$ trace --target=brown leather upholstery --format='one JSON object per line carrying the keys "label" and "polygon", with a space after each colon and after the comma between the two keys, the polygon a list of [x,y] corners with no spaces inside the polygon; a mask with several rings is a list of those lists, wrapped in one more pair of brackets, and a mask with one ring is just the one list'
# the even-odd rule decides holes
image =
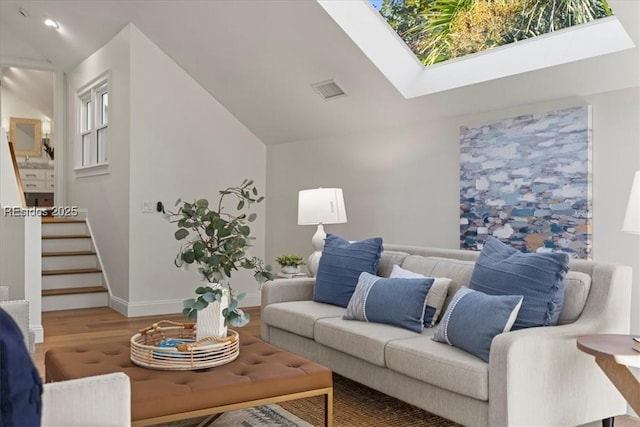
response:
{"label": "brown leather upholstery", "polygon": [[240,333],[240,354],[236,360],[228,364],[200,371],[160,371],[140,367],[130,362],[129,342],[91,344],[51,349],[45,354],[46,382],[66,380],[120,371],[126,373],[131,378],[132,398],[131,412],[133,421],[283,395],[328,387],[332,387],[332,375],[328,368],[270,345],[250,335]]}

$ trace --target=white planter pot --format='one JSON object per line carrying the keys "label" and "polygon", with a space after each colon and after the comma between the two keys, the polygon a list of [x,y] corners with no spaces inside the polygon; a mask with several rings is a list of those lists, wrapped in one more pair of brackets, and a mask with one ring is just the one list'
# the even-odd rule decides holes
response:
{"label": "white planter pot", "polygon": [[225,292],[221,299],[221,302],[216,302],[210,303],[205,309],[198,311],[197,320],[196,337],[197,341],[207,337],[219,337],[226,338],[227,334],[227,326],[225,325],[224,318],[222,311],[229,306],[229,298],[228,291]]}
{"label": "white planter pot", "polygon": [[281,272],[284,274],[297,274],[301,271],[299,266],[284,266],[281,268]]}

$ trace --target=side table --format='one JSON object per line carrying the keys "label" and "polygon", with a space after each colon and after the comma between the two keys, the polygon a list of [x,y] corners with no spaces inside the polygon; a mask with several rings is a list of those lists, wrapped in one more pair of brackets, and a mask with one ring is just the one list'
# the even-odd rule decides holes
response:
{"label": "side table", "polygon": [[619,391],[636,413],[640,415],[640,382],[629,369],[627,366],[640,367],[640,352],[633,349],[635,344],[640,349],[640,343],[634,341],[632,335],[598,334],[578,337],[577,342],[577,348],[588,354],[595,356],[596,362]]}
{"label": "side table", "polygon": [[281,272],[278,272],[276,275],[277,278],[283,278],[287,279],[298,278],[304,278],[311,277],[306,273],[302,273],[289,274]]}

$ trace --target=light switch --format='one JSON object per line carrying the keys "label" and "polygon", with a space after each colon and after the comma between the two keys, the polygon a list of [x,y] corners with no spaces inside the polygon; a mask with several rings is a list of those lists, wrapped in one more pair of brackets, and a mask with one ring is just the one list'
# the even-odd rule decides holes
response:
{"label": "light switch", "polygon": [[143,201],[142,212],[145,213],[151,213],[155,212],[155,202],[151,200],[145,200]]}

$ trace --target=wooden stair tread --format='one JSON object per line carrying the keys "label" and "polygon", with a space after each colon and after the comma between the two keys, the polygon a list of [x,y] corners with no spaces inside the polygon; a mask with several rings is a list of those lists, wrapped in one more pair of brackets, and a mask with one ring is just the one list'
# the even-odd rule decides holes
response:
{"label": "wooden stair tread", "polygon": [[73,218],[59,217],[43,216],[41,222],[46,223],[83,223],[87,222],[85,220]]}
{"label": "wooden stair tread", "polygon": [[67,256],[77,256],[92,255],[96,255],[96,252],[92,251],[69,251],[67,252],[44,252],[42,253],[42,257],[46,257]]}
{"label": "wooden stair tread", "polygon": [[90,238],[92,237],[90,235],[82,234],[79,235],[42,235],[42,239],[69,239],[86,238]]}
{"label": "wooden stair tread", "polygon": [[50,296],[67,295],[79,294],[90,293],[96,293],[107,292],[106,288],[99,286],[91,286],[87,287],[83,287],[65,288],[54,289],[42,290],[42,297]]}
{"label": "wooden stair tread", "polygon": [[49,270],[42,271],[42,276],[57,275],[72,274],[95,273],[101,273],[102,270],[95,268],[83,268],[83,269]]}

